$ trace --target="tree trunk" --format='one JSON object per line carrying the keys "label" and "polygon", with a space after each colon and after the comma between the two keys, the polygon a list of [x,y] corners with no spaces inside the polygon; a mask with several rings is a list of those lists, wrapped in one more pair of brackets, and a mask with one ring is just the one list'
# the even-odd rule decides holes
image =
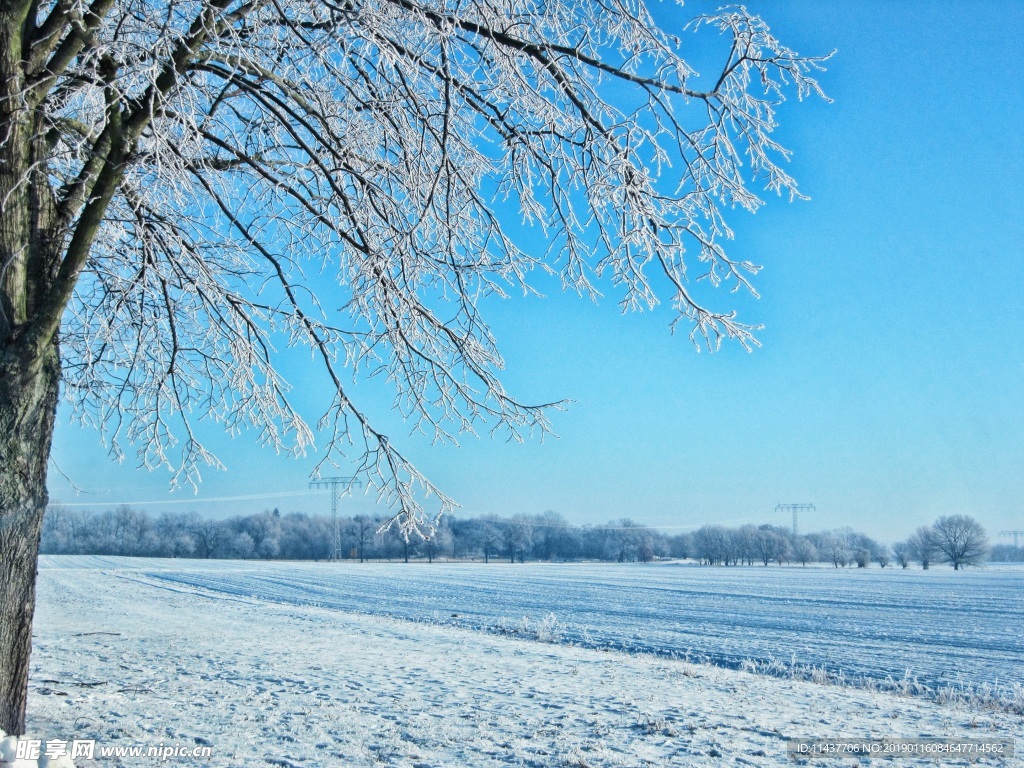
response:
{"label": "tree trunk", "polygon": [[22,37],[32,20],[33,2],[0,2],[0,233],[0,729],[15,735],[24,734],[36,573],[42,521],[47,503],[46,475],[58,397],[60,363],[56,338],[37,338],[34,344],[25,343],[25,332],[31,324],[43,293],[52,285],[60,255],[61,239],[56,233],[54,207],[46,163],[45,127],[40,115],[29,113],[23,95],[24,79]]}
{"label": "tree trunk", "polygon": [[47,503],[46,474],[58,396],[59,362],[57,348],[53,347],[36,371],[29,370],[13,355],[7,354],[0,365],[0,729],[10,734],[24,734],[25,724],[32,622],[35,600],[35,582],[42,521]]}

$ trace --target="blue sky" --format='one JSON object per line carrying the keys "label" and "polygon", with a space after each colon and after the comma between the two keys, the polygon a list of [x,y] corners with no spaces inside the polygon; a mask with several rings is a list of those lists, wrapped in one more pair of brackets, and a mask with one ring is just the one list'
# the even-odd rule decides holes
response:
{"label": "blue sky", "polygon": [[[612,293],[595,305],[568,294],[491,303],[487,308],[507,361],[506,386],[524,400],[573,399],[572,407],[553,418],[558,438],[522,445],[470,438],[460,448],[431,446],[421,439],[407,439],[405,449],[429,476],[464,506],[459,514],[560,512],[573,523],[598,522],[624,517],[681,531],[707,523],[788,522],[773,512],[777,502],[814,502],[818,512],[800,522],[804,530],[850,525],[890,542],[943,514],[971,513],[994,535],[1007,528],[1024,529],[1024,347],[1024,314],[1020,270],[1024,263],[1024,167],[1023,6],[1018,2],[807,2],[750,2],[784,42],[802,53],[838,51],[821,80],[834,103],[790,104],[782,110],[781,142],[797,151],[789,168],[811,200],[792,204],[773,198],[757,215],[735,214],[733,253],[766,266],[755,282],[762,296],[757,302],[722,293],[718,306],[737,303],[747,321],[763,323],[762,347],[749,354],[737,346],[698,355],[684,334],[669,335],[669,308],[623,316]],[[174,502],[147,507],[229,515],[278,506],[284,511],[327,512],[329,497],[305,490],[316,456],[295,461],[255,447],[250,436],[214,442],[228,472],[208,472],[200,492],[167,493],[168,474],[110,463],[96,434],[70,425],[65,414],[55,436],[53,458],[86,494],[76,494],[62,474],[50,467],[51,498],[67,503]],[[656,15],[669,27],[713,6],[656,6]],[[404,432],[382,406],[388,399],[368,391],[369,403],[395,440]],[[372,499],[356,497],[344,505],[348,512],[373,511]],[[312,374],[294,369],[287,374],[299,386]],[[225,501],[215,499],[251,495],[267,498]]]}

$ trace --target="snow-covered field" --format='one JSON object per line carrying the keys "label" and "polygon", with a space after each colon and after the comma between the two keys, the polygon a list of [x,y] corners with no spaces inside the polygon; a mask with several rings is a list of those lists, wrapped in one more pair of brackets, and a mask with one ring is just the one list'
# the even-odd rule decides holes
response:
{"label": "snow-covered field", "polygon": [[[1016,738],[1021,753],[1024,718],[1008,711],[758,675],[670,658],[672,652],[712,655],[719,661],[772,657],[839,666],[853,674],[882,675],[911,669],[925,679],[1007,684],[1023,680],[1024,571],[994,568],[965,574],[811,569],[709,569],[672,566],[345,565],[46,557],[41,563],[29,717],[31,731],[47,738],[96,738],[101,745],[210,745],[212,759],[170,758],[164,765],[259,766],[657,766],[785,764],[787,737]],[[161,765],[155,758],[110,758],[109,765]],[[982,764],[1024,765],[1018,758]]]}
{"label": "snow-covered field", "polygon": [[930,570],[799,568],[709,568],[671,564],[637,565],[590,564],[356,564],[44,557],[44,568],[111,569],[122,580],[135,580],[160,587],[401,618],[473,629],[533,635],[538,631],[572,644],[706,660],[734,668],[749,660],[821,667],[849,678],[902,679],[908,674],[926,686],[1024,685],[1024,567],[1007,566],[955,572],[947,568]]}

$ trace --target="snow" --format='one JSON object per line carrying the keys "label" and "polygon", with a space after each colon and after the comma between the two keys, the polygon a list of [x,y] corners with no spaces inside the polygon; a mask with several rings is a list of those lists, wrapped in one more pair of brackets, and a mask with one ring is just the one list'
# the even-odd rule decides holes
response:
{"label": "snow", "polygon": [[[721,578],[726,569],[620,568],[605,566],[434,566],[249,563],[48,557],[41,562],[29,708],[29,731],[63,739],[95,738],[98,745],[211,745],[212,760],[111,758],[106,765],[331,766],[676,766],[715,764],[786,765],[785,744],[789,737],[1011,738],[1024,732],[1024,718],[1003,709],[937,702],[883,692],[769,677],[659,655],[569,644],[584,632],[607,639],[630,624],[635,634],[662,642],[668,631],[657,623],[656,595],[676,583],[694,601],[703,582],[706,604],[719,606],[719,624],[741,623],[728,606],[757,596],[755,578],[779,596],[762,615],[798,616],[799,606],[785,607],[786,579],[835,579],[835,615],[864,592],[880,593],[879,582],[823,571],[812,577],[780,575],[788,569],[746,569],[750,576]],[[998,616],[1014,616],[1014,596],[1001,600],[988,578],[1003,579],[996,570],[971,582]],[[898,595],[928,583],[936,590],[954,590],[943,576],[899,577],[886,581]],[[987,642],[963,651],[998,663],[1004,627],[986,630]],[[588,583],[610,602],[589,615],[587,626],[579,621]],[[937,628],[925,622],[925,636],[942,640]],[[730,639],[740,653],[738,638],[724,630],[714,637]],[[490,615],[506,616],[504,636]],[[633,618],[615,613],[630,602]],[[681,611],[674,620],[684,626],[691,614]],[[838,654],[851,648],[836,636]],[[985,764],[1022,765],[1019,759]],[[894,641],[887,655],[901,654]]]}
{"label": "snow", "polygon": [[510,565],[309,563],[44,557],[44,567],[109,568],[124,580],[134,579],[160,587],[296,605],[309,605],[487,631],[517,632],[525,616],[534,628],[553,613],[563,642],[703,660],[736,668],[749,660],[813,666],[843,677],[903,680],[906,676],[932,688],[998,684],[1010,690],[1024,683],[1024,566],[955,572],[947,568],[930,570],[801,568],[711,568],[673,565],[545,564]]}

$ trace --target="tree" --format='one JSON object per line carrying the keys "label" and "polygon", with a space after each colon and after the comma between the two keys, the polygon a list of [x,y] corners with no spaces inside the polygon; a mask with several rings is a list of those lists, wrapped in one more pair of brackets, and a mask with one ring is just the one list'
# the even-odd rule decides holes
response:
{"label": "tree", "polygon": [[220,521],[200,518],[198,515],[194,515],[189,527],[189,532],[195,544],[195,553],[198,557],[207,559],[216,556],[221,549],[227,542],[229,535],[229,531],[224,523]]}
{"label": "tree", "polygon": [[[331,388],[324,416],[324,462],[342,461],[374,487],[407,533],[430,526],[422,499],[433,498],[440,513],[452,506],[350,398],[345,376],[385,374],[401,411],[433,439],[448,440],[484,421],[514,438],[547,429],[550,407],[527,405],[506,392],[497,374],[503,363],[477,305],[484,296],[529,289],[528,273],[559,268],[564,285],[595,296],[599,277],[617,285],[625,308],[652,306],[662,283],[693,340],[714,347],[729,337],[750,348],[756,329],[699,293],[699,285],[745,287],[758,267],[727,255],[724,211],[761,206],[754,180],[772,192],[798,196],[795,182],[780,165],[788,153],[771,138],[783,93],[821,94],[814,77],[821,59],[801,57],[778,42],[761,20],[736,7],[691,23],[721,48],[720,69],[699,80],[680,54],[680,40],[659,30],[639,0],[616,4],[530,1],[442,3],[438,0],[91,0],[0,0],[0,578],[0,729],[23,733],[36,563],[54,418],[60,388],[84,423],[101,426],[115,455],[134,445],[141,465],[171,467],[175,483],[197,483],[201,466],[220,464],[205,446],[195,421],[204,417],[232,432],[253,423],[267,444],[301,454],[315,434],[290,403],[287,383],[275,368],[280,346],[305,345],[319,361]],[[515,209],[548,236],[538,253],[523,252],[501,226]]]}
{"label": "tree", "polygon": [[758,546],[759,536],[761,532],[757,526],[751,524],[747,524],[742,526],[734,531],[734,539],[736,543],[739,559],[748,565],[752,565],[758,554]]}
{"label": "tree", "polygon": [[677,559],[688,559],[693,550],[692,543],[692,538],[689,534],[681,533],[670,538],[668,544],[668,553],[670,557]]}
{"label": "tree", "polygon": [[265,511],[258,515],[253,515],[246,518],[241,522],[243,532],[248,534],[251,538],[253,546],[253,551],[256,556],[266,559],[274,558],[280,551],[281,524],[279,511],[276,515],[275,512]]}
{"label": "tree", "polygon": [[842,531],[832,531],[823,536],[818,549],[835,568],[844,567],[849,563],[850,553],[845,536]]}
{"label": "tree", "polygon": [[575,549],[567,522],[558,512],[548,510],[540,515],[536,516],[533,522],[534,531],[533,542],[533,552],[536,559],[547,560],[562,559],[572,557]]}
{"label": "tree", "polygon": [[1001,562],[1005,563],[1016,562],[1024,562],[1024,547],[1016,547],[1010,544],[997,544],[990,549],[989,555],[989,559],[994,562]]}
{"label": "tree", "polygon": [[793,547],[794,558],[804,567],[810,562],[813,562],[818,556],[817,550],[811,540],[805,536],[801,536],[796,541]]}
{"label": "tree", "polygon": [[377,521],[366,515],[356,515],[350,522],[349,527],[352,536],[355,542],[356,553],[361,564],[365,561],[367,545],[372,543],[372,536],[379,526]]}
{"label": "tree", "polygon": [[777,556],[783,544],[783,540],[779,534],[768,526],[765,526],[758,530],[754,542],[757,554],[764,566],[768,566]]}
{"label": "tree", "polygon": [[925,570],[929,569],[931,562],[935,559],[939,552],[936,541],[934,529],[926,526],[921,526],[908,539],[906,543],[911,559],[920,563]]}
{"label": "tree", "polygon": [[521,563],[524,562],[528,549],[533,545],[533,529],[532,522],[523,515],[516,515],[502,524],[500,531],[505,550],[508,554],[510,563],[514,563],[517,555]]}
{"label": "tree", "polygon": [[912,558],[910,547],[907,542],[898,542],[892,545],[892,553],[897,563],[901,568],[906,569],[909,565]]}
{"label": "tree", "polygon": [[987,555],[989,547],[987,537],[981,525],[971,517],[963,515],[942,516],[933,524],[933,534],[935,546],[942,555],[945,561],[951,563],[956,571],[965,566],[976,566],[981,564]]}
{"label": "tree", "polygon": [[452,533],[450,528],[442,522],[430,537],[423,541],[423,549],[427,556],[429,563],[433,563],[435,557],[443,556],[445,552],[450,552],[452,548]]}
{"label": "tree", "polygon": [[496,551],[498,546],[502,539],[502,525],[495,519],[484,521],[480,527],[478,532],[480,545],[483,552],[485,564],[489,563],[490,554]]}
{"label": "tree", "polygon": [[[417,551],[420,540],[411,538],[406,533],[402,531],[400,527],[395,526],[387,530],[387,538],[382,543],[385,548],[386,556],[390,560],[392,552],[401,556],[403,562],[408,563],[410,556],[415,556]],[[435,531],[432,535],[437,535]]]}

